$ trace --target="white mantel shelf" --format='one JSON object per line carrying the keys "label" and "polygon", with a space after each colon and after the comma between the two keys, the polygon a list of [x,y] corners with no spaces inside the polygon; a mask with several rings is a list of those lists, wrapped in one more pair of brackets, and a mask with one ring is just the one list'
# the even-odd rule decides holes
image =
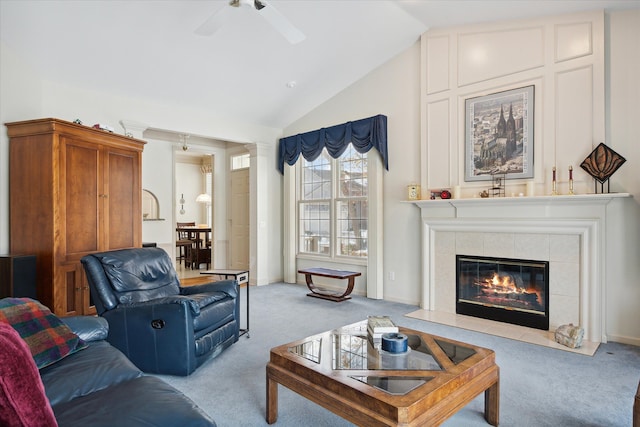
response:
{"label": "white mantel shelf", "polygon": [[[442,232],[469,232],[479,235],[494,233],[510,233],[516,235],[576,235],[580,256],[579,273],[571,276],[568,280],[574,281],[578,294],[575,323],[583,325],[586,339],[593,342],[606,342],[605,309],[606,290],[605,285],[606,254],[605,237],[607,226],[607,205],[614,200],[622,201],[633,196],[628,193],[592,194],[520,197],[474,198],[406,201],[419,207],[421,211],[423,267],[421,307],[425,309],[436,310],[441,306],[441,301],[436,300],[435,288],[444,282],[436,279],[442,275],[435,273],[442,264],[437,257],[443,255],[436,250],[436,234]],[[448,267],[451,271],[447,277],[455,277],[455,266],[453,260]],[[447,287],[450,280],[445,280]],[[482,253],[488,257],[492,254]]]}
{"label": "white mantel shelf", "polygon": [[544,196],[506,197],[481,198],[439,199],[434,200],[428,199],[409,201],[422,209],[449,207],[487,207],[494,208],[502,206],[513,206],[546,205],[551,206],[575,204],[579,205],[584,204],[606,204],[616,198],[627,198],[633,196],[628,193],[603,193],[601,194],[592,194]]}

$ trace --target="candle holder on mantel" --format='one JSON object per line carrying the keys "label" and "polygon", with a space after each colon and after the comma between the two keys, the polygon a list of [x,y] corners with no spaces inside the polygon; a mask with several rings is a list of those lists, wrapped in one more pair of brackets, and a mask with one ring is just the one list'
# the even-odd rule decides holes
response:
{"label": "candle holder on mantel", "polygon": [[558,195],[557,191],[556,172],[556,168],[557,167],[553,166],[552,171],[552,195]]}
{"label": "candle holder on mantel", "polygon": [[573,178],[573,168],[570,164],[569,169],[569,195],[574,195]]}
{"label": "candle holder on mantel", "polygon": [[597,195],[598,189],[597,182],[600,182],[600,193],[603,193],[604,183],[607,183],[607,193],[610,193],[610,186],[609,179],[626,161],[626,159],[610,148],[603,143],[600,143],[581,164],[581,168],[591,175],[596,181],[594,184],[594,190]]}

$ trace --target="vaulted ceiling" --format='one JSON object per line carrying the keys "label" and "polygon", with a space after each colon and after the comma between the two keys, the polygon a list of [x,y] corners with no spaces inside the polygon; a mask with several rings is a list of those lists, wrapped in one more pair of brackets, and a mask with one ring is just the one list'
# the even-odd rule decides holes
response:
{"label": "vaulted ceiling", "polygon": [[[431,28],[559,14],[598,9],[639,8],[640,0],[594,0],[590,1],[558,0],[511,1],[443,0],[372,0],[263,0],[270,12],[276,11],[305,35],[304,40],[291,44],[264,15],[248,4],[232,9],[228,1],[114,0],[73,1],[69,0],[0,0],[0,42],[40,73],[46,80],[77,87],[146,99],[164,105],[205,110],[212,114],[276,128],[283,128],[415,43],[423,32]],[[213,32],[210,27],[205,36],[196,33],[210,18],[217,21]]]}

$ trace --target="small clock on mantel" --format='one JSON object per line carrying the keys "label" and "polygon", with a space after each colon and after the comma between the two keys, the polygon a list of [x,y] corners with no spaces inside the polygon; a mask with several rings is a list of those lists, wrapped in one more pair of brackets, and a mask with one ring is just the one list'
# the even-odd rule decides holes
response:
{"label": "small clock on mantel", "polygon": [[407,186],[408,201],[409,200],[420,200],[421,196],[421,192],[420,185],[416,184],[411,184]]}

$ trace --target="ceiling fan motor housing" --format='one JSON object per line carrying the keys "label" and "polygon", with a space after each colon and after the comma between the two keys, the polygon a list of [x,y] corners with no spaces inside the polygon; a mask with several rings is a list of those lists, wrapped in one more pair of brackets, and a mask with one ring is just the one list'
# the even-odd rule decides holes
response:
{"label": "ceiling fan motor housing", "polygon": [[266,6],[266,5],[259,0],[230,0],[229,5],[233,7],[239,7],[242,5],[244,5],[255,8],[256,10],[260,10]]}

